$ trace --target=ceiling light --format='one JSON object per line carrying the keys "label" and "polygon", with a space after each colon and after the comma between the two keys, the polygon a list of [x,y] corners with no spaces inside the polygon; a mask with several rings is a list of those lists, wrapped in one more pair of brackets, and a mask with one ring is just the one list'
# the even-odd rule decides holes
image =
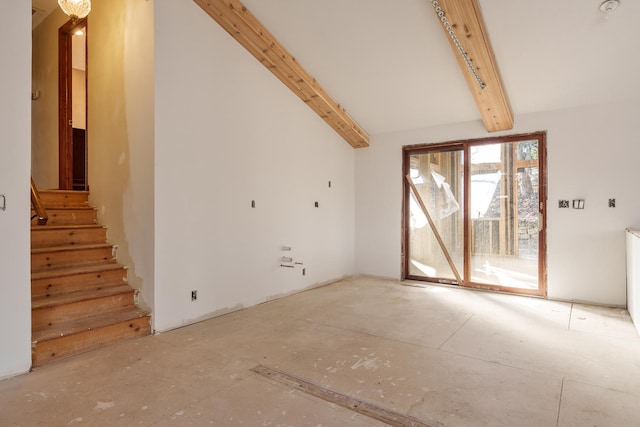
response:
{"label": "ceiling light", "polygon": [[69,16],[73,21],[84,18],[88,15],[91,10],[91,4],[90,0],[58,0],[58,4],[65,14]]}
{"label": "ceiling light", "polygon": [[607,17],[611,15],[619,6],[621,1],[617,0],[606,0],[600,5],[600,9],[603,14]]}
{"label": "ceiling light", "polygon": [[473,65],[468,55],[462,46],[453,29],[451,25],[445,15],[437,0],[433,0],[432,3],[434,10],[436,14],[442,22],[442,23],[461,56],[467,65],[470,71],[479,85],[480,89],[484,89],[486,85],[481,79]]}

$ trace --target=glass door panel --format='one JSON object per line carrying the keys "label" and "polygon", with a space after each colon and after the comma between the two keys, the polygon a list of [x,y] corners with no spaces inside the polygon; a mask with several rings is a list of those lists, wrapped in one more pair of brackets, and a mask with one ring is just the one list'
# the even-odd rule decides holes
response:
{"label": "glass door panel", "polygon": [[531,140],[469,146],[470,160],[470,203],[469,218],[470,240],[470,285],[537,291],[539,286],[539,185],[538,140]]}
{"label": "glass door panel", "polygon": [[408,204],[408,257],[406,267],[408,275],[419,278],[429,278],[444,282],[460,282],[464,277],[464,153],[461,148],[460,150],[413,154],[409,156],[409,176],[413,185],[409,187]]}
{"label": "glass door panel", "polygon": [[544,131],[530,134],[409,147],[404,148],[403,170],[405,175],[403,230],[403,278],[506,291],[524,294],[546,295],[545,236],[544,232],[546,192],[545,169],[546,155]]}

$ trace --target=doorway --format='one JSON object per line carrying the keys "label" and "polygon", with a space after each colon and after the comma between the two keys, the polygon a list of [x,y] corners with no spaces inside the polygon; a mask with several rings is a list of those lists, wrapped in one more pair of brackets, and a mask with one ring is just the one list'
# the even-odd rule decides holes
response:
{"label": "doorway", "polygon": [[75,21],[69,21],[59,29],[59,188],[66,190],[88,190],[87,149],[87,18]]}
{"label": "doorway", "polygon": [[545,223],[546,203],[545,132],[531,134],[429,145],[405,147],[403,155],[404,180],[403,214],[403,278],[542,296],[546,295],[546,262]]}

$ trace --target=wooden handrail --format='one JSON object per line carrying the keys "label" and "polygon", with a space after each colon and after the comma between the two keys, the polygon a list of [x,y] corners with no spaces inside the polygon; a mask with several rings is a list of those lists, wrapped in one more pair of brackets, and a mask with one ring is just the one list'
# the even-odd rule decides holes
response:
{"label": "wooden handrail", "polygon": [[37,218],[37,225],[45,225],[48,220],[48,216],[45,208],[43,203],[41,199],[33,178],[31,178],[31,202],[34,209],[36,213],[32,218]]}

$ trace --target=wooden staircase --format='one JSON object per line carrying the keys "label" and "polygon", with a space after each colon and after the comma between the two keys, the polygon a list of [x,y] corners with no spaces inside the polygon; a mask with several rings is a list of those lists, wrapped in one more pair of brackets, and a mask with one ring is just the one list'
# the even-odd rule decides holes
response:
{"label": "wooden staircase", "polygon": [[49,216],[46,225],[36,225],[36,220],[32,220],[31,237],[32,338],[32,354],[33,366],[38,366],[53,360],[94,349],[119,340],[150,334],[150,317],[148,312],[135,306],[136,292],[126,281],[126,268],[118,263],[114,256],[114,248],[106,240],[106,228],[97,224],[95,209],[88,205],[88,192],[80,191],[41,190],[39,194]]}

